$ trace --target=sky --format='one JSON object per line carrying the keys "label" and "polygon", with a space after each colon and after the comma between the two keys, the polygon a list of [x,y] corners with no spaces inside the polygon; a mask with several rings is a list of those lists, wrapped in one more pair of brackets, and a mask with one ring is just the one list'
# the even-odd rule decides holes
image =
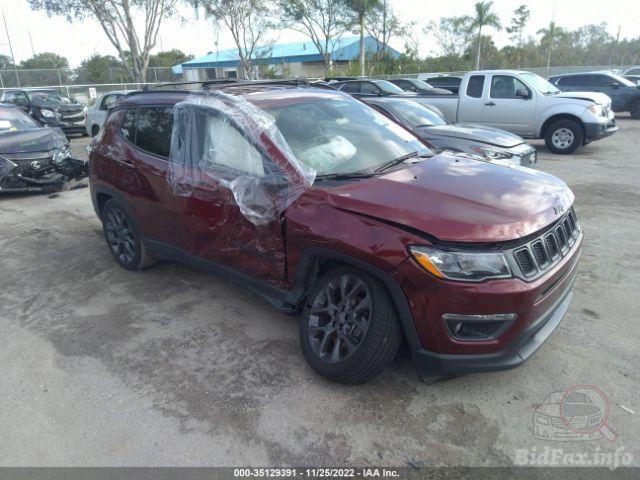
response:
{"label": "sky", "polygon": [[[74,68],[85,58],[95,53],[116,55],[116,51],[109,42],[97,23],[90,20],[69,22],[59,17],[49,18],[45,13],[32,11],[26,0],[0,0],[0,10],[4,11],[15,58],[18,63],[37,53],[48,51],[65,56]],[[591,0],[494,0],[494,8],[504,26],[509,24],[514,9],[523,3],[528,5],[531,15],[526,34],[534,37],[536,31],[548,24],[553,15],[557,24],[568,29],[574,29],[585,24],[607,22],[610,33],[615,36],[621,27],[621,38],[640,36],[640,3],[636,0],[610,0],[606,2]],[[192,8],[180,6],[176,16],[164,22],[160,32],[161,39],[154,52],[176,48],[196,56],[204,55],[208,52],[235,47],[231,36],[222,29],[215,30],[211,21],[198,16]],[[475,0],[451,0],[447,2],[431,0],[389,0],[402,22],[416,21],[417,26],[414,34],[418,40],[421,56],[438,51],[433,36],[424,36],[421,29],[431,21],[437,21],[440,17],[467,14],[472,14]],[[271,35],[270,40],[282,43],[306,40],[300,33],[286,30],[279,30]],[[0,23],[0,54],[9,55],[9,46],[4,24]],[[503,31],[493,33],[495,42],[499,47],[508,43],[508,35]],[[404,42],[400,40],[391,41],[393,47],[403,51]]]}

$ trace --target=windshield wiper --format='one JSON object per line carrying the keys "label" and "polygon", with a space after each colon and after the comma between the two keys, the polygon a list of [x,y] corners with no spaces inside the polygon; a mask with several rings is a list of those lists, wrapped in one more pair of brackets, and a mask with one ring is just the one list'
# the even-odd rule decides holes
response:
{"label": "windshield wiper", "polygon": [[315,181],[336,180],[341,180],[363,178],[370,178],[374,175],[370,173],[353,172],[351,173],[337,173],[320,175],[316,176]]}
{"label": "windshield wiper", "polygon": [[409,153],[392,160],[384,163],[380,166],[375,169],[373,173],[379,173],[384,171],[407,160],[411,158],[418,157],[423,157],[428,154],[422,154],[418,151],[414,151]]}

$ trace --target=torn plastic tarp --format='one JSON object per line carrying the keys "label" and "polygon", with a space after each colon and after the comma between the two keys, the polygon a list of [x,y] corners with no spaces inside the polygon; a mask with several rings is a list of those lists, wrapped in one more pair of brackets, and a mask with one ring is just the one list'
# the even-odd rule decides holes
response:
{"label": "torn plastic tarp", "polygon": [[275,120],[271,115],[242,98],[219,92],[193,94],[175,106],[169,170],[166,178],[175,195],[211,198],[218,183],[230,190],[242,214],[255,225],[265,224],[274,220],[313,183],[316,173],[312,168],[298,161],[276,125]]}

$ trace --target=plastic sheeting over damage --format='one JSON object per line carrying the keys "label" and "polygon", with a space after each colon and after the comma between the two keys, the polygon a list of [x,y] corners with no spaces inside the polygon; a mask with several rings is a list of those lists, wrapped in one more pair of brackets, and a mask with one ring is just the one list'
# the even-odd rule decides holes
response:
{"label": "plastic sheeting over damage", "polygon": [[313,183],[316,173],[312,168],[298,161],[275,124],[275,120],[271,115],[242,98],[219,92],[212,92],[205,94],[194,94],[174,106],[174,125],[171,144],[171,158],[167,179],[175,195],[210,198],[218,184],[230,190],[242,214],[255,225],[265,224],[274,220]]}

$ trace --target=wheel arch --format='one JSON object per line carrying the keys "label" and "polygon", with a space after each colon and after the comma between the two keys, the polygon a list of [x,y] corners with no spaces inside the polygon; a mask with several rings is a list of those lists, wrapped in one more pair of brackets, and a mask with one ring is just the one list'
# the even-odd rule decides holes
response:
{"label": "wheel arch", "polygon": [[422,349],[409,303],[403,291],[390,273],[366,262],[343,253],[319,247],[307,247],[302,254],[296,268],[293,281],[293,288],[289,294],[289,303],[303,307],[313,283],[329,270],[341,266],[351,266],[371,275],[383,283],[388,290],[399,317],[404,335],[412,351]]}
{"label": "wheel arch", "polygon": [[585,140],[586,138],[586,133],[583,121],[577,116],[572,114],[566,113],[559,113],[551,116],[545,120],[540,130],[539,138],[545,138],[548,129],[551,124],[557,121],[562,120],[568,120],[575,121],[582,129]]}

